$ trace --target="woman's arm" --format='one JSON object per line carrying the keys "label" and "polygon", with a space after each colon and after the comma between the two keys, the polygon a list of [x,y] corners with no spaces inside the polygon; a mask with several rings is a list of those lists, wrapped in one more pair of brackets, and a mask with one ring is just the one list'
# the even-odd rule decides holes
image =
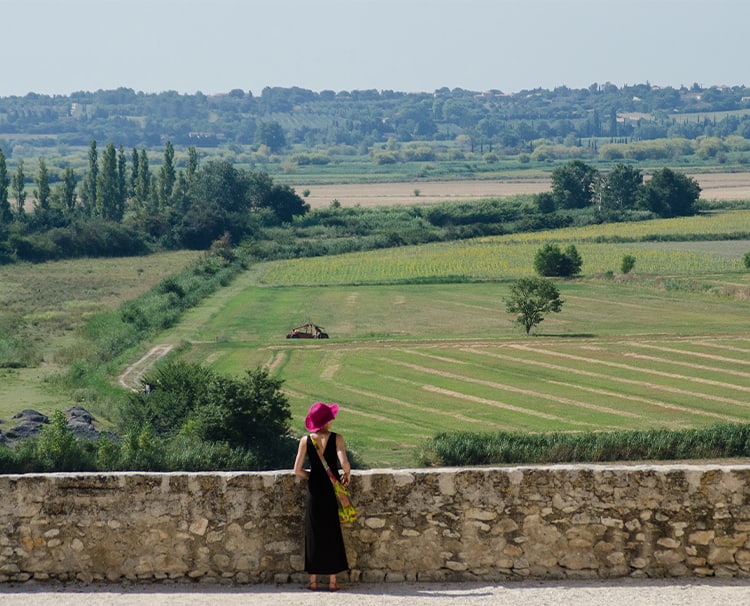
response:
{"label": "woman's arm", "polygon": [[294,471],[295,475],[302,478],[307,479],[309,478],[309,472],[303,468],[303,466],[307,450],[307,436],[300,439],[298,450],[294,465]]}
{"label": "woman's arm", "polygon": [[344,486],[348,486],[351,474],[351,467],[346,452],[345,444],[343,436],[340,434],[336,434],[336,450],[343,472],[340,481]]}

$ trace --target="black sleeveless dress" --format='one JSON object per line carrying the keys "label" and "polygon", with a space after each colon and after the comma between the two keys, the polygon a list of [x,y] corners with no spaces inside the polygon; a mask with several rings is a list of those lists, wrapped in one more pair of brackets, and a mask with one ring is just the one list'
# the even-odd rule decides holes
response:
{"label": "black sleeveless dress", "polygon": [[[329,477],[322,464],[309,435],[307,439],[307,450],[310,467],[310,474],[307,486],[305,522],[305,570],[310,574],[335,574],[349,569],[338,513],[337,500]],[[338,458],[336,452],[336,433],[330,433],[324,453],[325,458],[331,470],[338,474]]]}

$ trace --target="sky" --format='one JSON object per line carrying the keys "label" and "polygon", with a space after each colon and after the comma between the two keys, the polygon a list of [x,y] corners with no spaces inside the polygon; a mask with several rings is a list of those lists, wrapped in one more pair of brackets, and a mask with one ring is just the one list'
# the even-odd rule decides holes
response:
{"label": "sky", "polygon": [[679,86],[750,85],[747,26],[750,21],[750,0],[0,0],[1,97],[34,93],[50,95],[124,87],[148,93],[164,92],[218,94],[238,88],[259,95],[265,87],[300,87],[315,91],[390,90],[405,92],[431,92],[443,87],[480,91],[495,89],[508,93],[535,88],[583,88],[594,84]]}

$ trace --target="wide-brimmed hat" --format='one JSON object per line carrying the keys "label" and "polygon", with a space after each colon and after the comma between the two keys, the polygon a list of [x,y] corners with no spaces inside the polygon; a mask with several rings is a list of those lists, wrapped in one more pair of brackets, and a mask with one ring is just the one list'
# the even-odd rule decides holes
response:
{"label": "wide-brimmed hat", "polygon": [[324,427],[336,417],[339,409],[339,405],[334,403],[328,404],[321,402],[315,402],[310,408],[305,420],[305,426],[310,431],[318,431]]}

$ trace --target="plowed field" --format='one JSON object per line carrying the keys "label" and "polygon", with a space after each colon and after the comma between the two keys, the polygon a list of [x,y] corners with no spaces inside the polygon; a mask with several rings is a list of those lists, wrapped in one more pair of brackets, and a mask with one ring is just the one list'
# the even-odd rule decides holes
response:
{"label": "plowed field", "polygon": [[[385,205],[436,203],[539,193],[550,189],[550,180],[544,177],[526,180],[468,180],[390,183],[318,185],[309,187],[311,193],[305,200],[314,208],[327,207],[335,198],[344,206],[359,205],[365,207]],[[702,188],[701,197],[707,200],[729,200],[750,198],[750,171],[741,173],[721,173],[692,175]],[[305,184],[297,184],[294,189],[300,194],[306,188]],[[419,190],[419,196],[415,195],[415,190]]]}

